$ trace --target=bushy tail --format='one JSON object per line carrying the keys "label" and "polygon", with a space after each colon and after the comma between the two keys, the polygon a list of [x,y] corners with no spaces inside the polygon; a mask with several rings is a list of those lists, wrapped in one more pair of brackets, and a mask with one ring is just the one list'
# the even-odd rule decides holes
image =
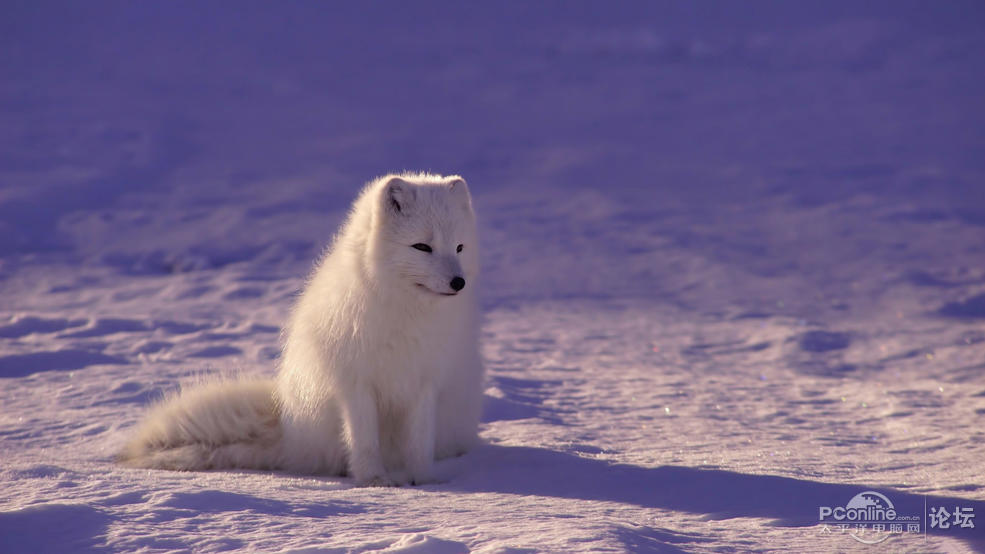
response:
{"label": "bushy tail", "polygon": [[209,383],[184,390],[177,396],[155,407],[138,428],[135,435],[118,456],[119,463],[133,467],[181,470],[202,470],[226,468],[272,469],[280,466],[281,436],[278,405],[274,396],[274,382],[270,380],[232,380]]}

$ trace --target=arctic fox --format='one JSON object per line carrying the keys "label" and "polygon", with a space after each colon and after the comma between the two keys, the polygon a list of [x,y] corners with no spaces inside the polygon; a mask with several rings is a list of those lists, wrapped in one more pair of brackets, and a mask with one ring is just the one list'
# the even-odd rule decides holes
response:
{"label": "arctic fox", "polygon": [[346,221],[301,294],[284,332],[284,349],[276,379],[220,381],[192,388],[154,408],[120,456],[121,463],[137,467],[188,470],[224,468],[281,469],[304,473],[349,474],[358,484],[386,486],[429,482],[434,459],[465,453],[476,441],[481,408],[483,368],[480,358],[476,287],[478,267],[476,227],[468,186],[461,177],[424,174],[385,175],[367,185],[356,200]]}

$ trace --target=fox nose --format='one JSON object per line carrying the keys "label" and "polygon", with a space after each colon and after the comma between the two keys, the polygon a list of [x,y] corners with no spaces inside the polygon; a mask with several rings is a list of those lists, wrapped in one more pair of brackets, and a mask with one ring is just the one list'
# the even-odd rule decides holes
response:
{"label": "fox nose", "polygon": [[457,276],[452,279],[450,283],[450,287],[455,291],[459,291],[463,289],[465,285],[465,281],[461,276]]}

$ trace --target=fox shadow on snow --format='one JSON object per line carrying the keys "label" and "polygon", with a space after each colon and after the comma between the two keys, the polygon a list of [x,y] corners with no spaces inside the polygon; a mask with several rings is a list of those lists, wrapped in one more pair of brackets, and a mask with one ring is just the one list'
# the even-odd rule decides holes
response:
{"label": "fox shadow on snow", "polygon": [[[857,494],[864,491],[881,492],[892,502],[899,516],[919,516],[923,532],[925,507],[942,506],[953,513],[955,507],[972,508],[975,514],[985,513],[985,502],[953,497],[925,496],[882,487],[835,484],[795,478],[676,466],[643,467],[613,463],[540,448],[482,445],[461,461],[467,467],[441,489],[468,492],[489,492],[615,502],[653,508],[702,514],[712,520],[746,517],[772,519],[772,525],[783,527],[806,527],[818,525],[819,507],[843,507]],[[985,546],[985,534],[979,521],[974,529],[928,529],[930,534],[939,534],[967,541],[979,548]]]}

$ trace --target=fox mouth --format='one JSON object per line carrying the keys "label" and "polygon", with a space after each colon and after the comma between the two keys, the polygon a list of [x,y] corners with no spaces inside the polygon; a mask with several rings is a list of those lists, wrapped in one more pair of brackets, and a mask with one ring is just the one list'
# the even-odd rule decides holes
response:
{"label": "fox mouth", "polygon": [[447,296],[456,296],[458,292],[445,293],[447,292],[438,292],[434,291],[428,287],[420,283],[416,283],[417,287],[418,287],[431,293],[436,295]]}

